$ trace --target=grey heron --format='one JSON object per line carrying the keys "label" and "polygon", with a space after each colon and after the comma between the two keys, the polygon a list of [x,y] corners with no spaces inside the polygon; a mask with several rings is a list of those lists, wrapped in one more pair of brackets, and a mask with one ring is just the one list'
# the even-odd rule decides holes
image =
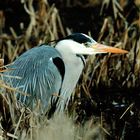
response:
{"label": "grey heron", "polygon": [[[91,55],[99,53],[105,53],[109,52],[116,53],[127,53],[127,51],[120,49],[103,45],[98,43],[89,36],[82,33],[74,33],[70,35],[55,43],[54,47],[47,45],[42,45],[33,48],[24,53],[20,56],[11,64],[7,67],[13,69],[13,70],[6,72],[6,74],[21,78],[6,78],[6,81],[11,84],[14,88],[19,89],[16,91],[17,100],[21,102],[32,109],[37,105],[38,101],[40,101],[40,109],[42,113],[46,112],[48,107],[52,107],[54,111],[58,111],[62,112],[67,108],[71,95],[77,83],[80,76],[85,65],[85,60],[84,55]],[[17,91],[22,91],[23,92],[28,94],[24,95]]]}

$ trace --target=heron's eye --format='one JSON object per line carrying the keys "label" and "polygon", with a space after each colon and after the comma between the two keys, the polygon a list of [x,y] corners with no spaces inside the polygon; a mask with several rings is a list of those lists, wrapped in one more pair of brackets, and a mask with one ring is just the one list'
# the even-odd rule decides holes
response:
{"label": "heron's eye", "polygon": [[90,44],[87,42],[83,43],[85,45],[83,46],[90,47]]}
{"label": "heron's eye", "polygon": [[86,46],[89,44],[86,42],[83,44]]}

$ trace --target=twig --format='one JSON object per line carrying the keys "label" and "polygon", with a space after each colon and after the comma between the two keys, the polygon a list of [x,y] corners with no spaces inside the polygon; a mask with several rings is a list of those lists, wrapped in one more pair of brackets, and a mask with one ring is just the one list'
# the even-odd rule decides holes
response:
{"label": "twig", "polygon": [[134,103],[130,104],[129,106],[120,117],[121,120],[123,117],[128,111],[129,110],[133,107]]}
{"label": "twig", "polygon": [[27,41],[31,35],[33,28],[36,24],[36,17],[35,12],[33,6],[33,0],[28,0],[28,9],[26,3],[24,3],[24,5],[25,11],[29,14],[30,18],[30,22],[26,31],[26,34],[25,37]]}
{"label": "twig", "polygon": [[24,111],[25,113],[25,108],[22,108],[21,110],[21,114],[17,124],[14,132],[14,136],[16,134],[20,124]]}
{"label": "twig", "polygon": [[14,139],[18,139],[18,137],[14,134],[12,134],[8,132],[5,134],[9,137],[13,138]]}

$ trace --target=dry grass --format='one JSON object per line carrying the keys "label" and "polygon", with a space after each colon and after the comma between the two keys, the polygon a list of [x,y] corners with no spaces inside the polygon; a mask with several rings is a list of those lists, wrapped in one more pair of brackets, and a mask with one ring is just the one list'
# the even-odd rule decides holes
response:
{"label": "dry grass", "polygon": [[38,139],[46,140],[44,139],[53,140],[60,140],[64,139],[71,140],[90,140],[94,138],[96,140],[104,139],[105,135],[109,135],[109,134],[106,129],[104,129],[97,118],[93,119],[90,120],[83,124],[77,123],[75,123],[76,119],[77,116],[73,114],[70,118],[69,115],[65,113],[59,114],[55,114],[52,118],[48,120],[46,116],[41,115],[37,113],[38,111],[36,110],[32,111],[19,103],[17,101],[14,95],[15,90],[10,87],[6,86],[3,86],[2,80],[0,84],[1,88],[0,93],[1,91],[0,97],[1,103],[0,101],[1,110],[0,108],[1,124],[0,135],[1,139],[10,139],[31,140],[40,140]]}
{"label": "dry grass", "polygon": [[[100,115],[87,117],[83,109],[79,108],[83,102],[81,98],[83,97],[80,93],[84,94],[84,100],[89,99],[93,107],[98,107],[96,102],[92,98],[92,93],[94,89],[104,86],[109,87],[115,87],[117,84],[117,88],[136,88],[140,86],[140,21],[140,17],[139,10],[140,12],[139,2],[135,0],[133,5],[127,9],[128,3],[124,0],[116,1],[118,0],[106,0],[97,4],[102,6],[99,16],[103,16],[103,21],[98,38],[98,41],[104,43],[128,50],[130,52],[126,55],[119,55],[113,54],[92,56],[88,59],[86,67],[81,78],[81,82],[77,85],[76,92],[76,99],[70,105],[70,112],[71,116],[69,119],[68,115],[56,115],[50,120],[48,120],[42,116],[42,117],[34,111],[33,112],[25,108],[16,101],[14,94],[15,90],[7,85],[5,85],[1,79],[0,84],[0,110],[1,126],[0,133],[1,139],[52,139],[90,140],[92,139],[99,140],[106,139],[105,135],[110,137],[108,138],[124,139],[124,135],[127,124],[127,120],[123,128],[122,133],[113,137],[113,129],[117,124],[117,120],[115,123],[113,117],[108,124],[105,113],[101,110]],[[26,1],[21,1],[23,6],[28,14],[30,19],[30,21],[27,28],[24,27],[24,23],[19,24],[22,34],[18,35],[13,27],[9,27],[11,32],[10,35],[2,31],[5,27],[5,17],[3,11],[0,11],[0,42],[1,58],[5,59],[7,63],[13,62],[13,60],[25,51],[39,44],[45,43],[49,41],[57,39],[71,33],[71,30],[63,27],[59,13],[55,5],[49,6],[49,4],[44,0],[37,1],[38,9],[36,10],[33,5],[33,0]],[[135,108],[135,104],[130,101],[127,108],[121,112],[119,118],[120,120],[124,119],[128,112]],[[5,71],[3,64],[3,59],[0,59],[0,76],[3,76],[2,72]],[[68,0],[66,5],[70,6],[81,5],[84,7],[81,3],[76,2],[72,3]],[[93,1],[89,0],[86,6],[94,5]],[[133,9],[135,14],[136,15],[130,16]],[[139,111],[134,113],[139,114]],[[92,34],[90,31],[89,35]],[[86,120],[88,117],[89,121]]]}

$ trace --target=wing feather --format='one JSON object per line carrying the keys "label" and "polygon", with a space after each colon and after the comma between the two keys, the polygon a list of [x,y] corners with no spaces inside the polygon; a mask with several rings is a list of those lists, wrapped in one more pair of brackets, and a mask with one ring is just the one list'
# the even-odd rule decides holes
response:
{"label": "wing feather", "polygon": [[[19,93],[15,93],[17,94],[18,101],[19,100],[23,103],[32,108],[34,108],[38,101],[39,100],[41,101],[43,110],[47,107],[50,102],[53,93],[58,93],[61,87],[62,81],[62,77],[57,67],[53,62],[52,59],[55,58],[59,57],[61,60],[61,56],[57,50],[51,47],[47,47],[43,45],[44,46],[34,48],[26,52],[18,58],[9,66],[8,67],[15,69],[13,70],[5,73],[7,74],[8,72],[8,75],[17,76],[21,77],[21,79],[11,78],[7,80],[7,77],[6,80],[13,84],[11,85],[14,87],[28,94],[29,94],[29,96],[25,96]],[[61,63],[63,63],[62,60]]]}

